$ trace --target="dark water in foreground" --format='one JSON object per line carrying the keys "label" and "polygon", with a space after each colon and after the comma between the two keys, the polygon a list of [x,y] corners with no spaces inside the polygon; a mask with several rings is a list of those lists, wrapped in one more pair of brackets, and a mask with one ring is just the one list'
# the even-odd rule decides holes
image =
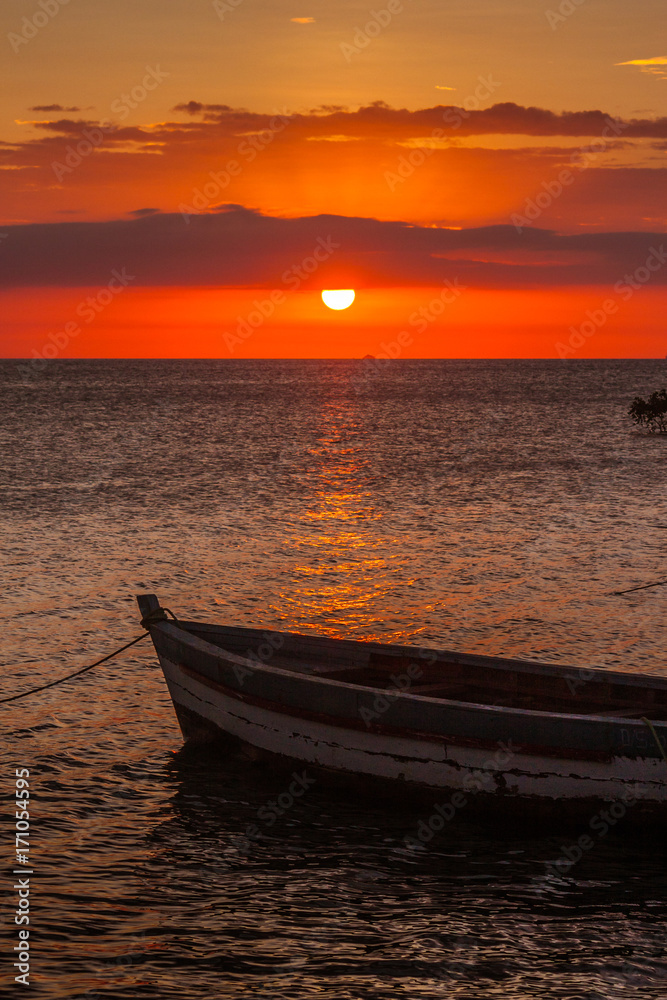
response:
{"label": "dark water in foreground", "polygon": [[[664,362],[397,362],[356,393],[351,382],[359,363],[345,362],[58,362],[27,385],[3,362],[1,498],[4,514],[2,694],[12,694],[92,661],[138,633],[132,594],[151,589],[178,614],[230,622],[437,645],[570,663],[665,673],[665,587],[614,598],[609,591],[666,578],[665,441],[635,436],[623,412],[633,398],[667,382]],[[315,784],[277,816],[269,804],[285,794],[291,779],[236,754],[215,763],[207,753],[184,749],[153,649],[146,643],[71,683],[1,708],[3,773],[29,767],[31,792],[31,981],[40,997],[161,997],[370,998],[658,998],[667,995],[665,836],[629,834],[622,822],[561,876],[550,867],[578,833],[548,835],[521,827],[502,835],[468,821],[464,811],[417,853],[405,847],[430,808],[366,801]],[[3,906],[6,957],[16,941],[14,889]],[[13,862],[13,806],[5,811],[9,864]]]}

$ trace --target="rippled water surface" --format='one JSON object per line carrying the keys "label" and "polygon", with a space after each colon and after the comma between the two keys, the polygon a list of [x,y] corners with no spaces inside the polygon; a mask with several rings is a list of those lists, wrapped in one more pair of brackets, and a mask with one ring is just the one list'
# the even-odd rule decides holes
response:
{"label": "rippled water surface", "polygon": [[[185,617],[536,658],[558,662],[665,674],[665,586],[616,597],[614,591],[666,578],[665,439],[636,435],[624,414],[631,400],[667,383],[666,362],[395,362],[377,372],[357,362],[55,362],[44,372],[21,372],[13,362],[2,362],[1,493],[4,525],[2,691],[5,697],[88,664],[139,633],[134,593],[148,590]],[[630,836],[621,823],[560,876],[551,864],[571,848],[578,831],[551,835],[518,826],[501,834],[459,816],[416,852],[406,844],[430,812],[428,804],[376,802],[315,783],[278,814],[292,778],[243,756],[185,748],[149,642],[67,684],[0,708],[5,774],[29,767],[31,792],[31,979],[44,997],[144,997],[387,998],[658,998],[667,995],[665,839],[650,830]],[[12,904],[3,915],[11,947],[16,939]]]}

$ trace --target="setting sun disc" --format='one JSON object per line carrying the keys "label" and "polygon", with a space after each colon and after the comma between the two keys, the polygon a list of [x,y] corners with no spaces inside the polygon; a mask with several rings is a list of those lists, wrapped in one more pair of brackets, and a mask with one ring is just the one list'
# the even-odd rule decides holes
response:
{"label": "setting sun disc", "polygon": [[355,298],[355,291],[352,289],[327,289],[322,291],[321,296],[323,301],[330,309],[337,310],[342,310],[347,308],[351,305]]}

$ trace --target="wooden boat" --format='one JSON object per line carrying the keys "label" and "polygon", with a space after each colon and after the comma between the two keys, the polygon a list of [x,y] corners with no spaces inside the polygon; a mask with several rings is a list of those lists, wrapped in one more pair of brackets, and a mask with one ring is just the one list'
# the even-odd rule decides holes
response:
{"label": "wooden boat", "polygon": [[348,776],[391,780],[411,787],[450,793],[443,809],[451,811],[473,802],[502,803],[512,809],[528,804],[560,810],[569,804],[591,810],[612,802],[613,815],[664,807],[667,802],[667,678],[601,670],[577,670],[563,666],[432,649],[347,640],[169,619],[154,594],[137,596],[144,625],[149,629],[185,740],[225,735],[261,751]]}

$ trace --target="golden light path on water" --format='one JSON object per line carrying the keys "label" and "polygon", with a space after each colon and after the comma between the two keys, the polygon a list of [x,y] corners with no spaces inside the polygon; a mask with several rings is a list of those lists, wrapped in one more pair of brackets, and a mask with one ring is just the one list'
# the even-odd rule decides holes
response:
{"label": "golden light path on water", "polygon": [[295,560],[289,588],[280,593],[278,605],[289,609],[311,629],[324,634],[409,642],[419,629],[396,628],[387,632],[387,624],[392,618],[392,595],[398,585],[409,588],[415,582],[403,573],[408,559],[401,553],[400,539],[386,522],[385,513],[370,489],[364,487],[364,472],[367,465],[363,447],[363,408],[342,400],[325,405],[315,418],[314,440],[308,454],[312,465],[308,480],[309,502],[299,514],[294,533],[288,534],[288,545]]}

